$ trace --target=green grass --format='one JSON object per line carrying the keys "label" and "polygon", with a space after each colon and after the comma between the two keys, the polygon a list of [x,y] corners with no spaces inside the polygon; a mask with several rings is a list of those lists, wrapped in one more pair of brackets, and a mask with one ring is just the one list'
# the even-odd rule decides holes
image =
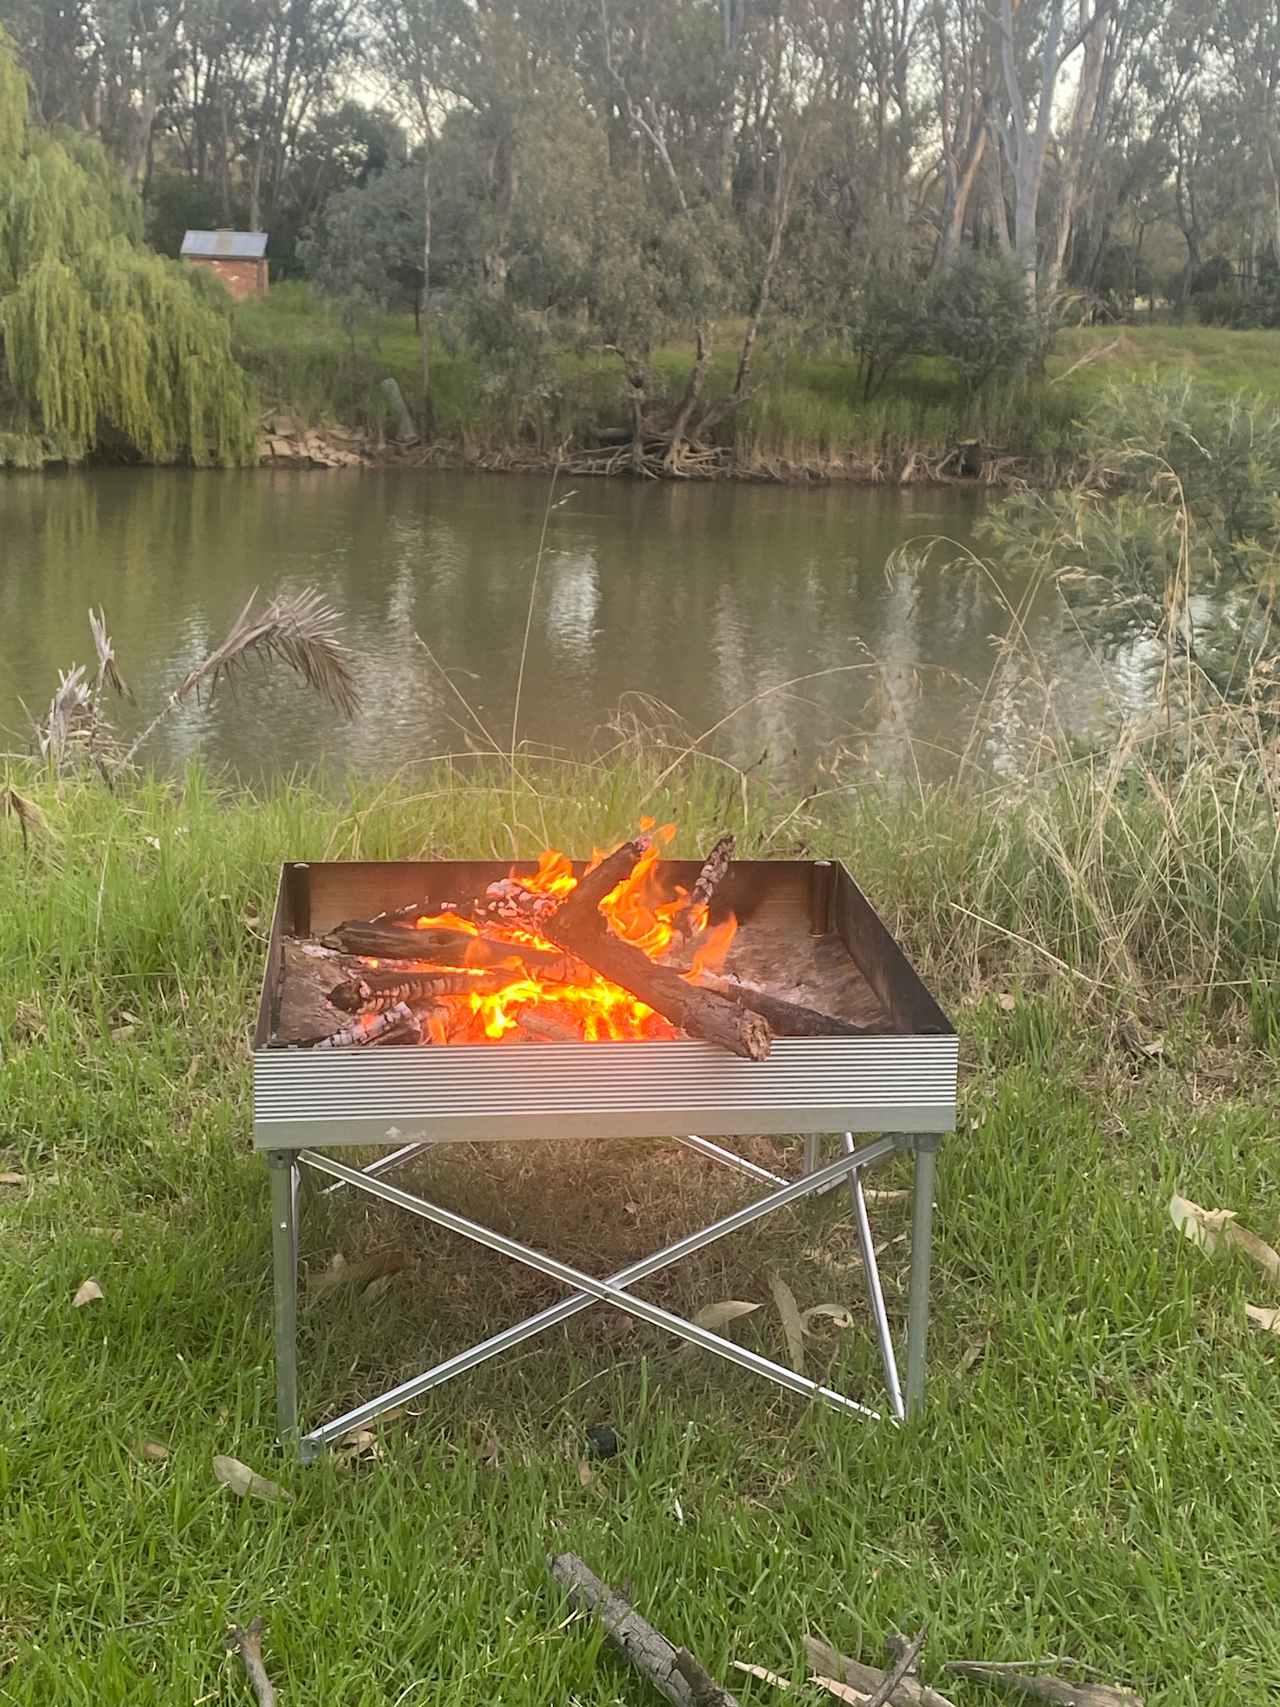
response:
{"label": "green grass", "polygon": [[[745,468],[785,472],[789,466],[866,478],[897,478],[913,458],[937,459],[959,442],[977,440],[1019,459],[1069,456],[1075,441],[1075,425],[1106,383],[1188,366],[1205,384],[1280,401],[1280,333],[1166,325],[1066,329],[1059,334],[1045,375],[994,384],[976,397],[969,396],[947,362],[928,357],[903,365],[877,397],[864,400],[854,364],[836,354],[780,352],[764,337],[757,360],[756,396],[728,431]],[[409,314],[374,315],[362,328],[354,346],[335,318],[300,283],[278,285],[267,299],[237,309],[237,345],[269,408],[284,410],[309,423],[332,422],[374,428],[384,421],[378,381],[391,373],[412,402],[420,388],[418,341]],[[624,382],[616,358],[562,349],[545,384],[508,386],[496,381],[473,352],[439,341],[433,359],[437,435],[442,441],[476,456],[547,454],[627,422]],[[727,321],[721,328],[708,382],[710,396],[732,386],[741,324]],[[675,345],[655,352],[652,369],[662,391],[675,398],[684,384],[690,358],[688,347]]]}
{"label": "green grass", "polygon": [[[875,1661],[887,1630],[929,1621],[928,1675],[946,1655],[1015,1660],[1056,1653],[1130,1681],[1161,1707],[1235,1707],[1269,1700],[1280,1665],[1275,1606],[1275,1345],[1246,1326],[1243,1303],[1280,1301],[1245,1259],[1203,1257],[1168,1224],[1170,1193],[1229,1207],[1275,1242],[1276,820],[1251,760],[1071,770],[1000,797],[967,786],[912,801],[854,787],[805,807],[693,759],[665,778],[639,747],[597,767],[525,766],[513,777],[439,762],[412,778],[325,797],[299,782],[256,800],[199,776],[122,790],[13,774],[49,820],[25,854],[11,822],[0,877],[0,1166],[25,1178],[0,1190],[0,1513],[0,1696],[19,1707],[245,1702],[248,1686],[219,1643],[225,1619],[268,1618],[267,1664],[289,1707],[647,1702],[652,1696],[564,1611],[542,1570],[545,1550],[575,1548],[725,1679],[735,1658],[800,1677],[799,1637],[808,1627]],[[599,1310],[379,1428],[380,1462],[296,1469],[273,1444],[265,1169],[249,1151],[248,1031],[279,860],[526,852],[550,839],[578,849],[628,828],[642,808],[680,819],[684,852],[730,821],[747,851],[844,854],[957,1013],[965,1068],[963,1127],[942,1151],[932,1406],[903,1433],[808,1410]],[[541,1285],[342,1196],[304,1210],[307,1270],[395,1245],[405,1265],[376,1303],[340,1294],[304,1312],[312,1416],[547,1300]],[[626,1258],[726,1202],[723,1180],[673,1146],[497,1148],[484,1175],[465,1151],[422,1165],[447,1200],[579,1254]],[[874,1360],[842,1203],[797,1211],[791,1228],[732,1240],[655,1282],[652,1295],[685,1311],[722,1296],[768,1299],[764,1270],[779,1262],[802,1302],[848,1301],[858,1325],[814,1352],[814,1366],[874,1398]],[[287,1506],[238,1501],[213,1481],[212,1454],[234,1454],[297,1494]],[[904,1210],[878,1209],[891,1315],[905,1309]],[[580,1477],[585,1428],[608,1420],[622,1433],[624,1454]],[[741,1325],[744,1341],[780,1356],[778,1321],[767,1307]],[[1120,1017],[1165,1042],[1154,1060],[1126,1050]],[[166,1463],[141,1463],[130,1447],[143,1438],[170,1447]],[[77,1311],[72,1293],[90,1275],[105,1298]],[[741,1679],[742,1702],[773,1703],[773,1690]],[[972,1707],[991,1695],[958,1682],[948,1692]],[[791,1163],[795,1144],[756,1151]]]}

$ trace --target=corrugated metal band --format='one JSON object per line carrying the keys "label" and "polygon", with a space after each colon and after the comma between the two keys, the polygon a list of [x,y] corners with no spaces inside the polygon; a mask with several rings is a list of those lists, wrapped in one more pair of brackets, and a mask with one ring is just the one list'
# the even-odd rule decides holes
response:
{"label": "corrugated metal band", "polygon": [[955,1124],[958,1047],[956,1037],[890,1036],[855,1040],[776,1040],[767,1062],[747,1062],[706,1045],[691,1042],[326,1051],[263,1050],[254,1055],[255,1144],[261,1148],[332,1142],[392,1142],[424,1135],[447,1139],[565,1136],[656,1136],[697,1131],[751,1133],[851,1130],[950,1130]]}

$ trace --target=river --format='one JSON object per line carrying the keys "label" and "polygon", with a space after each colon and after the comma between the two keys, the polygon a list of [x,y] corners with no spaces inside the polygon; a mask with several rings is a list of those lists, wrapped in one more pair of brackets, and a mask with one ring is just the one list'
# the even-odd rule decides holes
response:
{"label": "river", "polygon": [[[738,766],[766,765],[807,782],[862,764],[885,774],[946,776],[967,746],[988,768],[1007,773],[1027,763],[1049,699],[1064,726],[1083,733],[1137,684],[1092,663],[1048,592],[982,574],[959,560],[981,512],[983,494],[967,489],[562,482],[548,511],[549,481],[524,477],[409,470],[209,473],[115,469],[0,480],[0,719],[11,751],[30,744],[24,710],[46,706],[61,667],[93,658],[85,612],[102,606],[135,701],[116,716],[122,730],[138,728],[222,635],[249,595],[316,586],[340,610],[364,697],[359,717],[343,723],[283,671],[247,670],[209,701],[181,706],[146,750],[155,765],[171,771],[196,758],[251,782],[304,765],[384,771],[446,752],[510,743],[522,660],[516,740],[578,754],[638,724],[677,725]],[[885,568],[898,547],[941,536],[926,567]],[[998,638],[1011,632],[1010,603],[1019,609],[1019,649],[994,676]]]}

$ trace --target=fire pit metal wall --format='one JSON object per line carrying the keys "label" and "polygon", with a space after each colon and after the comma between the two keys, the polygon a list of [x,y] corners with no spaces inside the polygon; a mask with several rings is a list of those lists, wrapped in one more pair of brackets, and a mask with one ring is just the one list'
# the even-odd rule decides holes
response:
{"label": "fire pit metal wall", "polygon": [[[254,1046],[254,1142],[272,1164],[281,1427],[296,1433],[297,1208],[300,1167],[375,1194],[579,1288],[575,1309],[598,1299],[641,1314],[643,1304],[624,1295],[631,1273],[600,1283],[491,1233],[384,1182],[386,1167],[430,1144],[567,1137],[687,1139],[714,1160],[762,1175],[704,1135],[845,1134],[842,1156],[825,1164],[814,1140],[807,1149],[809,1178],[790,1184],[778,1177],[747,1220],[813,1191],[848,1185],[895,1417],[904,1413],[861,1186],[862,1168],[899,1148],[916,1153],[906,1406],[922,1400],[935,1137],[955,1124],[958,1043],[950,1024],[848,872],[833,862],[735,861],[718,898],[739,920],[733,972],[864,1027],[866,1036],[776,1037],[766,1060],[749,1060],[695,1040],[314,1049],[292,1015],[290,980],[297,980],[296,939],[319,936],[346,920],[419,905],[440,911],[509,874],[505,862],[417,862],[342,862],[287,866],[282,870]],[[456,1359],[303,1437],[304,1456],[361,1422],[473,1364]],[[864,1409],[829,1392],[712,1335],[719,1353],[799,1391]],[[383,1146],[394,1153],[360,1170],[328,1161],[317,1152],[350,1145]],[[699,866],[673,860],[662,865],[663,879],[690,885]],[[658,1324],[700,1344],[709,1336],[672,1317]],[[853,1134],[896,1134],[858,1149]],[[736,1226],[716,1223],[702,1243]]]}

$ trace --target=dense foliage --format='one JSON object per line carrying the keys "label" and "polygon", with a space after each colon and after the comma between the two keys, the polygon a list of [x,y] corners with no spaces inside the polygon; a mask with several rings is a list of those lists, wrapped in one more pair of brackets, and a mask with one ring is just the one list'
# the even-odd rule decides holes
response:
{"label": "dense foliage", "polygon": [[1007,560],[1050,572],[1096,644],[1112,651],[1127,650],[1163,675],[1167,687],[1174,687],[1187,668],[1230,704],[1245,704],[1270,722],[1280,716],[1280,639],[1275,626],[1276,595],[1280,587],[1280,412],[1238,396],[1221,396],[1183,379],[1113,388],[1085,425],[1087,465],[1079,478],[1058,492],[1020,492],[994,511],[986,529]]}
{"label": "dense foliage", "polygon": [[86,137],[51,132],[29,121],[27,81],[0,34],[0,329],[4,363],[0,391],[0,462],[79,461],[98,449],[155,462],[235,463],[252,455],[255,419],[248,380],[232,357],[224,291],[208,289],[187,270],[148,251],[141,242],[141,206],[98,143]]}

